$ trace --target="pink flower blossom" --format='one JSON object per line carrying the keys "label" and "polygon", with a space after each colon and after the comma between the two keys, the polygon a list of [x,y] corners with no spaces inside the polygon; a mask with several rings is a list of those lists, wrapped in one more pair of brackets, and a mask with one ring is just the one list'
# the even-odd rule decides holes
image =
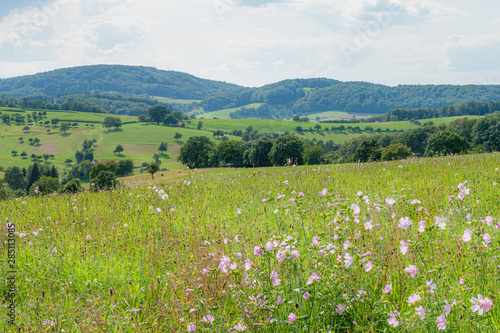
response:
{"label": "pink flower blossom", "polygon": [[292,250],[291,253],[292,259],[294,259],[295,260],[299,258],[300,254],[298,250]]}
{"label": "pink flower blossom", "polygon": [[254,248],[254,255],[256,256],[260,256],[264,254],[264,249],[263,251],[262,245],[260,245],[255,247]]}
{"label": "pink flower blossom", "polygon": [[464,233],[462,238],[464,243],[469,242],[472,238],[472,231],[468,229],[465,229]]}
{"label": "pink flower blossom", "polygon": [[369,231],[370,230],[373,228],[372,221],[370,220],[366,221],[364,224],[365,230]]}
{"label": "pink flower blossom", "polygon": [[288,181],[286,181],[288,180],[284,181],[284,185],[288,185]]}
{"label": "pink flower blossom", "polygon": [[392,290],[392,283],[387,285],[386,285],[383,290],[382,292],[385,293],[390,293]]}
{"label": "pink flower blossom", "polygon": [[353,214],[358,215],[360,212],[360,207],[358,205],[354,204],[351,205],[351,209],[353,212]]}
{"label": "pink flower blossom", "polygon": [[435,217],[435,221],[437,226],[438,226],[439,229],[444,230],[446,229],[446,225],[447,225],[445,221],[445,220],[440,217]]}
{"label": "pink flower blossom", "polygon": [[358,197],[363,195],[363,192],[362,191],[358,191],[356,195],[357,197],[358,195]]}
{"label": "pink flower blossom", "polygon": [[211,315],[207,315],[202,318],[202,322],[208,322],[212,323],[214,321],[214,317]]}
{"label": "pink flower blossom", "polygon": [[401,252],[404,256],[406,254],[409,249],[409,244],[404,241],[400,241],[401,246],[400,247]]}
{"label": "pink flower blossom", "polygon": [[306,283],[306,285],[309,285],[316,281],[319,281],[321,278],[322,277],[317,274],[320,272],[315,271],[313,272],[312,272]]}
{"label": "pink flower blossom", "polygon": [[277,258],[280,263],[284,261],[286,259],[286,255],[285,252],[281,251],[278,251],[276,255]]}
{"label": "pink flower blossom", "polygon": [[487,233],[483,235],[483,240],[484,242],[482,243],[486,246],[488,246],[490,244],[491,240],[491,238],[489,234]]}
{"label": "pink flower blossom", "polygon": [[386,204],[390,206],[393,206],[391,205],[395,204],[396,200],[395,200],[391,198],[386,198],[385,201]]}
{"label": "pink flower blossom", "polygon": [[275,287],[279,285],[281,281],[278,277],[278,273],[277,272],[273,270],[271,274],[270,275],[270,276],[272,280],[272,285]]}
{"label": "pink flower blossom", "polygon": [[404,217],[406,218],[401,218],[399,221],[398,227],[407,230],[409,228],[412,223],[412,222],[409,217]]}
{"label": "pink flower blossom", "polygon": [[190,309],[189,313],[191,313],[191,314],[196,312],[197,310],[195,308],[191,308],[193,309]]}
{"label": "pink flower blossom", "polygon": [[160,213],[162,212],[161,208],[156,208],[156,210],[159,214]]}
{"label": "pink flower blossom", "polygon": [[445,313],[446,318],[450,312],[451,312],[452,308],[451,306],[445,298],[445,307],[444,305]]}
{"label": "pink flower blossom", "polygon": [[303,192],[299,192],[299,197],[302,197],[300,198],[304,197],[304,193]]}
{"label": "pink flower blossom", "polygon": [[283,297],[279,296],[277,298],[277,305],[281,305],[282,303],[282,298]]}
{"label": "pink flower blossom", "polygon": [[343,314],[345,312],[346,308],[344,304],[338,304],[335,310],[338,314]]}
{"label": "pink flower blossom", "polygon": [[490,216],[486,216],[485,219],[486,224],[489,226],[491,226],[491,225],[493,221],[492,217]]}
{"label": "pink flower blossom", "polygon": [[417,199],[413,199],[411,202],[412,205],[419,204],[421,203],[421,201]]}
{"label": "pink flower blossom", "polygon": [[237,212],[239,215],[242,213],[242,210],[239,208],[238,207]]}
{"label": "pink flower blossom", "polygon": [[328,194],[328,190],[325,188],[320,192],[319,193],[320,195],[325,196]]}
{"label": "pink flower blossom", "polygon": [[288,320],[291,322],[293,322],[297,320],[297,318],[295,314],[294,313],[290,313],[288,317]]}
{"label": "pink flower blossom", "polygon": [[187,331],[190,332],[194,332],[196,331],[196,327],[195,324],[191,323],[190,322],[187,326]]}
{"label": "pink flower blossom", "polygon": [[242,321],[241,323],[240,321],[237,325],[233,326],[233,330],[238,331],[246,331],[247,327],[243,325]]}
{"label": "pink flower blossom", "polygon": [[421,296],[417,295],[418,294],[413,294],[409,296],[407,302],[411,304],[415,304],[417,302],[421,299]]}
{"label": "pink flower blossom", "polygon": [[436,320],[437,324],[438,330],[445,330],[446,328],[446,323],[447,323],[445,315],[439,315]]}
{"label": "pink flower blossom", "polygon": [[389,325],[393,326],[395,328],[399,326],[399,322],[396,318],[396,316],[399,316],[399,312],[398,311],[394,311],[394,312],[389,313],[389,319],[387,320]]}
{"label": "pink flower blossom", "polygon": [[426,226],[426,222],[422,220],[422,221],[419,222],[419,227],[418,232],[421,233],[425,231]]}
{"label": "pink flower blossom", "polygon": [[460,284],[464,284],[465,282],[466,281],[462,278],[460,278],[459,283]]}
{"label": "pink flower blossom", "polygon": [[368,272],[372,270],[373,266],[372,261],[368,261],[365,266],[365,271]]}
{"label": "pink flower blossom", "polygon": [[423,307],[421,306],[418,307],[414,309],[417,311],[417,312],[421,320],[424,320],[425,318],[425,311]]}
{"label": "pink flower blossom", "polygon": [[302,296],[304,300],[308,300],[310,297],[310,293],[308,292],[304,292]]}
{"label": "pink flower blossom", "polygon": [[346,268],[347,268],[351,265],[352,265],[354,261],[352,257],[349,253],[346,253],[344,256],[345,261],[344,262]]}
{"label": "pink flower blossom", "polygon": [[413,279],[416,275],[418,271],[418,268],[414,265],[409,265],[409,266],[405,268],[405,271],[410,274],[410,275]]}
{"label": "pink flower blossom", "polygon": [[349,241],[345,241],[343,245],[344,250],[347,250],[351,244]]}
{"label": "pink flower blossom", "polygon": [[493,303],[489,298],[485,298],[480,294],[479,293],[477,298],[473,298],[469,301],[475,304],[470,309],[474,312],[478,311],[478,315],[483,315],[483,312],[488,312],[493,305]]}
{"label": "pink flower blossom", "polygon": [[210,272],[210,269],[206,268],[204,268],[202,272],[202,274],[206,274]]}
{"label": "pink flower blossom", "polygon": [[434,294],[434,290],[438,288],[437,287],[435,283],[433,283],[433,279],[430,279],[432,280],[426,282],[426,286],[429,287],[429,293]]}
{"label": "pink flower blossom", "polygon": [[247,257],[246,259],[245,266],[245,270],[247,271],[251,269],[252,267],[252,263]]}
{"label": "pink flower blossom", "polygon": [[312,246],[318,246],[320,244],[320,240],[318,236],[314,236],[312,239]]}

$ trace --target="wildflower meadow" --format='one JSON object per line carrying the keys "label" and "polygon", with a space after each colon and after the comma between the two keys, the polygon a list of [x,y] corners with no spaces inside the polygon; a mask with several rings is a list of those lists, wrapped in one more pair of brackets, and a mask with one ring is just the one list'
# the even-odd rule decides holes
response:
{"label": "wildflower meadow", "polygon": [[[23,198],[0,202],[0,216],[3,228],[10,224],[16,225],[16,326],[3,322],[2,332],[399,332],[496,332],[500,330],[499,291],[499,212],[500,154],[494,153],[376,163],[245,169],[190,170],[189,175],[165,181],[127,181],[114,191]],[[7,251],[7,231],[0,234],[3,259]],[[7,280],[1,275],[2,296],[7,292]],[[1,260],[2,271],[8,271],[6,260]],[[1,302],[0,311],[7,314],[6,303]]]}

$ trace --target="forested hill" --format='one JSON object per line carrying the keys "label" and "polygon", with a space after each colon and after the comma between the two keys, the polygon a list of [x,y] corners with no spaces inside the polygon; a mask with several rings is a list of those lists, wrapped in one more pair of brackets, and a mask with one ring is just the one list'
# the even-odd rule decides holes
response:
{"label": "forested hill", "polygon": [[[149,105],[156,103],[152,96],[186,100],[202,100],[199,104],[193,104],[184,111],[189,111],[200,106],[207,112],[243,107],[253,104],[259,105],[255,108],[241,108],[231,114],[231,118],[273,118],[280,119],[326,111],[343,111],[359,113],[382,114],[392,109],[439,108],[447,105],[470,101],[490,102],[500,100],[500,85],[401,85],[393,87],[365,82],[343,82],[327,78],[295,79],[286,80],[256,88],[249,88],[223,82],[203,79],[185,73],[170,71],[164,71],[149,67],[112,65],[96,65],[61,69],[38,74],[0,80],[0,93],[16,97],[37,97],[41,96],[60,97],[70,95],[59,102],[63,103],[71,99],[95,104],[111,113],[134,114],[145,113]],[[126,96],[110,96],[110,92]],[[131,99],[138,96],[141,101]]]}
{"label": "forested hill", "polygon": [[21,97],[37,95],[57,96],[63,94],[81,94],[92,91],[115,92],[128,94],[156,96],[180,99],[202,99],[210,94],[230,92],[242,88],[239,86],[223,82],[203,79],[181,72],[159,70],[153,67],[110,65],[94,65],[59,69],[43,73],[0,80],[0,92],[15,97]]}

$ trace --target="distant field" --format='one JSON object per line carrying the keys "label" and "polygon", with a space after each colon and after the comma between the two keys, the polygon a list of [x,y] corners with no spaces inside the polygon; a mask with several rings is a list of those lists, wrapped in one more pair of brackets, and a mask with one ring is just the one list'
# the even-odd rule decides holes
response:
{"label": "distant field", "polygon": [[354,119],[352,118],[360,119],[369,118],[373,116],[376,116],[377,114],[355,113],[350,113],[343,111],[323,111],[325,112],[320,112],[307,115],[307,116],[312,122],[317,121],[317,117],[319,117],[321,121],[322,120],[326,120],[347,119]]}
{"label": "distant field", "polygon": [[173,104],[171,103],[182,104],[188,104],[201,102],[201,100],[191,100],[179,99],[175,99],[163,97],[154,96],[152,97],[162,103],[166,103]]}
{"label": "distant field", "polygon": [[[134,160],[135,165],[152,161],[152,157],[157,151],[159,144],[164,140],[168,145],[168,151],[162,158],[162,166],[171,169],[181,169],[186,168],[176,160],[181,146],[187,139],[193,136],[204,135],[217,142],[211,132],[171,127],[141,124],[137,122],[124,124],[119,131],[104,129],[100,123],[104,117],[110,115],[75,112],[47,111],[47,117],[41,121],[46,121],[55,118],[72,122],[81,121],[89,121],[93,123],[79,123],[78,127],[70,129],[66,134],[61,133],[58,126],[49,126],[29,125],[31,131],[27,132],[22,130],[24,125],[19,126],[12,124],[8,126],[0,122],[0,166],[5,168],[14,165],[26,167],[33,163],[29,157],[24,159],[19,156],[24,150],[30,157],[32,153],[38,155],[46,153],[54,154],[55,158],[49,161],[49,165],[55,164],[61,171],[66,168],[64,161],[68,159],[75,160],[74,153],[81,149],[81,145],[84,140],[95,140],[95,159],[125,159],[130,158]],[[125,150],[120,157],[112,152],[119,143],[123,145]],[[40,146],[29,145],[29,138],[38,138],[42,141]],[[119,116],[123,122],[137,121],[137,117],[125,116]],[[177,143],[173,138],[177,131],[184,136]],[[14,150],[19,152],[17,156],[10,154]],[[238,140],[241,138],[228,136],[231,139]],[[23,144],[18,140],[21,136],[23,140]]]}
{"label": "distant field", "polygon": [[254,103],[252,104],[246,105],[241,107],[226,109],[221,110],[212,112],[207,112],[203,114],[197,115],[196,118],[199,119],[203,118],[206,119],[212,119],[216,117],[220,119],[230,119],[230,113],[237,111],[244,107],[245,108],[257,108],[264,103]]}

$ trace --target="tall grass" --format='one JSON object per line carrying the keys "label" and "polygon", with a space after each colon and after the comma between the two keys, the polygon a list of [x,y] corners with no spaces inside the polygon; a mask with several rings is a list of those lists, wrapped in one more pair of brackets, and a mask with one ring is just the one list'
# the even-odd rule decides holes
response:
{"label": "tall grass", "polygon": [[[15,223],[18,232],[17,277],[17,324],[25,332],[153,332],[198,331],[231,332],[241,330],[263,332],[437,331],[445,325],[448,331],[473,332],[493,332],[499,329],[498,293],[498,174],[499,154],[488,154],[364,164],[205,171],[193,170],[190,176],[157,184],[150,181],[123,185],[121,189],[111,192],[20,199],[0,203],[1,221]],[[474,312],[471,300],[479,295],[488,299]],[[6,232],[0,234],[4,259]],[[6,293],[5,276],[1,276],[2,296]],[[6,260],[2,260],[2,271],[7,271]],[[5,326],[4,332],[18,328]]]}

